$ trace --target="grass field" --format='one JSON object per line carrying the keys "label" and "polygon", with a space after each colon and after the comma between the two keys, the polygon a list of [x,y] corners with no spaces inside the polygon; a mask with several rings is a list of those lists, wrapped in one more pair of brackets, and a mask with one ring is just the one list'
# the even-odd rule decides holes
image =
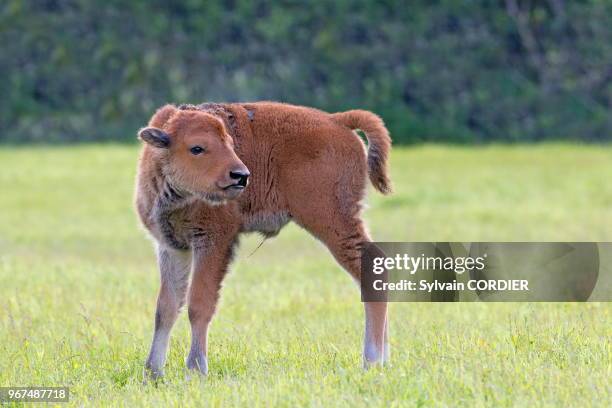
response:
{"label": "grass field", "polygon": [[[64,148],[0,148],[0,386],[69,385],[72,393],[70,405],[89,406],[279,405],[284,406],[612,406],[611,303],[563,304],[423,304],[392,304],[391,309],[392,367],[364,372],[360,368],[363,316],[358,290],[320,244],[292,224],[250,256],[261,240],[256,235],[243,239],[236,262],[226,281],[219,313],[211,329],[209,361],[211,374],[204,380],[185,378],[184,362],[189,346],[189,326],[184,313],[174,330],[164,385],[142,384],[142,370],[151,337],[158,278],[151,245],[138,225],[131,204],[137,146],[88,146]],[[387,198],[370,191],[366,215],[373,237],[380,241],[477,241],[481,240],[612,241],[612,148],[592,146],[542,145],[525,147],[454,148],[431,146],[406,149],[396,148],[391,161],[396,194]]]}

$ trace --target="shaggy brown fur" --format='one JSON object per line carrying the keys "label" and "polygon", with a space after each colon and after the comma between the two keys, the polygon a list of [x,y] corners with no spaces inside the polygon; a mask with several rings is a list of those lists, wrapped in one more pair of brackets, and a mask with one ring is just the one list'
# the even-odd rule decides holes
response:
{"label": "shaggy brown fur", "polygon": [[[361,245],[370,240],[360,216],[367,175],[376,189],[385,194],[392,192],[387,172],[387,162],[391,141],[382,120],[371,112],[360,110],[331,114],[310,108],[270,102],[242,104],[167,105],[156,111],[148,126],[138,133],[144,142],[137,175],[136,204],[141,221],[155,239],[162,280],[156,315],[154,340],[146,367],[156,376],[162,373],[170,331],[181,307],[188,298],[188,313],[192,328],[192,345],[187,361],[188,367],[207,373],[207,330],[215,311],[222,280],[231,260],[233,247],[240,233],[256,231],[272,237],[291,219],[307,230],[326,245],[339,263],[359,282]],[[386,328],[387,305],[382,303],[365,303],[366,327],[364,354],[365,364],[380,363],[388,359]],[[354,129],[361,129],[368,139],[368,151],[356,133]]]}

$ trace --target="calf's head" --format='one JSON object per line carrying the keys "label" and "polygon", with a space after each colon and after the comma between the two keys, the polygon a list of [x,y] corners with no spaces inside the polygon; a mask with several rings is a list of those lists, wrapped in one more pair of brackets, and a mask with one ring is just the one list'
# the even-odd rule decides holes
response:
{"label": "calf's head", "polygon": [[[158,162],[162,173],[169,183],[177,190],[191,194],[212,204],[218,204],[237,197],[246,188],[250,174],[248,169],[235,153],[233,141],[220,120],[206,112],[174,109],[161,128],[150,126],[139,130],[139,138],[148,144],[153,151],[152,158]],[[153,117],[152,124],[156,123]]]}

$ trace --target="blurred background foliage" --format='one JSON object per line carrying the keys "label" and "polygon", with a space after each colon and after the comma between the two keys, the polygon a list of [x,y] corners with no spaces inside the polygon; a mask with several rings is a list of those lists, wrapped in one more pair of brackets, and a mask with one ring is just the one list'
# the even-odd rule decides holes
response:
{"label": "blurred background foliage", "polygon": [[412,1],[374,0],[300,1],[196,0],[164,1],[160,0],[106,1],[72,0],[3,0],[0,4],[0,141],[13,143],[135,140],[135,133],[157,107],[167,102],[240,101],[269,99],[314,106],[331,112],[364,107],[384,117],[396,143],[431,141],[458,142],[569,140],[599,141],[612,139],[612,0],[418,0]]}

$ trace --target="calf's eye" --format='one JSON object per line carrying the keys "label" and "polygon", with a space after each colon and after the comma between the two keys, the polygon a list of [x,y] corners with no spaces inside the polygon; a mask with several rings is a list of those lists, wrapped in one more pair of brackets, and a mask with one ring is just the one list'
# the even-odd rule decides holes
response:
{"label": "calf's eye", "polygon": [[198,155],[203,153],[205,149],[200,146],[195,146],[190,148],[190,152],[194,155]]}

